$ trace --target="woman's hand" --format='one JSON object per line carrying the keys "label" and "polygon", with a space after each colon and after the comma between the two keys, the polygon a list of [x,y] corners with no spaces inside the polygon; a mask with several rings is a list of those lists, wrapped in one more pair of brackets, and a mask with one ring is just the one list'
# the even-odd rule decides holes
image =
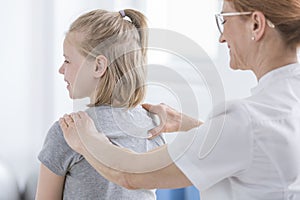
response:
{"label": "woman's hand", "polygon": [[62,129],[64,136],[65,139],[68,145],[75,151],[83,155],[86,150],[82,139],[89,135],[97,138],[101,137],[101,140],[107,142],[111,143],[110,142],[106,137],[106,136],[98,132],[93,121],[88,115],[87,113],[81,111],[77,113],[73,113],[69,115],[65,114],[59,121],[60,126]]}
{"label": "woman's hand", "polygon": [[157,105],[146,104],[142,104],[143,108],[152,113],[157,115],[160,119],[160,125],[148,131],[151,136],[150,135],[151,138],[156,136],[163,132],[169,132],[186,131],[199,126],[203,123],[202,122],[195,119],[184,114],[179,112],[165,104],[162,103]]}

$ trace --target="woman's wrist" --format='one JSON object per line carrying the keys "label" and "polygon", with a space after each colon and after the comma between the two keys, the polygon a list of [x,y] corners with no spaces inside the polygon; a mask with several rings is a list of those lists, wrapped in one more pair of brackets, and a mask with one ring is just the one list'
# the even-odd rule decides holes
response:
{"label": "woman's wrist", "polygon": [[182,130],[180,131],[188,131],[199,126],[203,124],[203,122],[193,118],[185,115],[184,117],[183,115],[183,124],[181,128]]}
{"label": "woman's wrist", "polygon": [[89,146],[86,144],[90,144],[91,141],[97,141],[97,145],[101,146],[109,144],[112,144],[110,140],[102,133],[96,132],[87,132],[84,139],[86,142],[83,141],[82,144],[82,148],[79,150],[81,151],[80,154],[84,156],[90,153],[89,150]]}

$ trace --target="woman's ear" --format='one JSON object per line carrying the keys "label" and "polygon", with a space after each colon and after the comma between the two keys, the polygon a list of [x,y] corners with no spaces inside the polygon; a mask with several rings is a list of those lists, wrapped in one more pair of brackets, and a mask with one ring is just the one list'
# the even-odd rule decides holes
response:
{"label": "woman's ear", "polygon": [[252,13],[251,22],[252,20],[252,38],[254,38],[253,40],[257,41],[261,39],[263,36],[265,32],[266,24],[266,19],[263,13],[258,11],[256,11]]}
{"label": "woman's ear", "polygon": [[105,56],[101,55],[99,55],[98,57],[97,55],[95,62],[96,62],[95,65],[94,74],[95,78],[99,78],[103,76],[105,74],[107,67],[108,61],[107,63],[107,58]]}

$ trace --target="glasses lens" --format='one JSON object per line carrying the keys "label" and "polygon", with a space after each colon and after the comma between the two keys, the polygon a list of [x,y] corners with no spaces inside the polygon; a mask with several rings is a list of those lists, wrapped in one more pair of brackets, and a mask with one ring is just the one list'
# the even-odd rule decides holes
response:
{"label": "glasses lens", "polygon": [[216,20],[218,28],[221,34],[223,33],[224,27],[223,28],[224,21],[223,16],[219,15],[216,15]]}

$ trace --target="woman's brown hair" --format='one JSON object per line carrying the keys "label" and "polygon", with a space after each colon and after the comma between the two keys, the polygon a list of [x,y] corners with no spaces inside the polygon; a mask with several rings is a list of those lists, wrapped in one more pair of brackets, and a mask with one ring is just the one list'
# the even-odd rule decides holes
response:
{"label": "woman's brown hair", "polygon": [[272,22],[280,33],[283,39],[287,45],[293,48],[299,46],[300,42],[300,0],[227,0],[233,2],[234,6],[237,11],[260,11],[264,14],[266,18]]}

